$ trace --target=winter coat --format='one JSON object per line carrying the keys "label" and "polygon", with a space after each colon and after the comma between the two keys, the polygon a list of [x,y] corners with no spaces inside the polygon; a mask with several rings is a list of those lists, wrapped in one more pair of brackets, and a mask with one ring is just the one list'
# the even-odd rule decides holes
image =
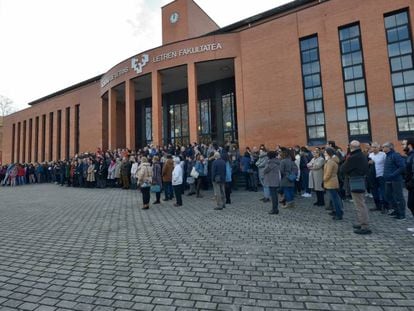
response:
{"label": "winter coat", "polygon": [[403,179],[403,174],[405,173],[406,165],[404,158],[398,153],[391,149],[387,154],[386,152],[386,157],[384,167],[384,177],[385,181],[402,181]]}
{"label": "winter coat", "polygon": [[309,188],[314,190],[315,191],[324,191],[322,184],[323,180],[324,172],[323,173],[325,161],[323,157],[319,157],[317,158],[313,158],[308,164],[308,168],[310,169],[309,176]]}
{"label": "winter coat", "polygon": [[283,187],[294,187],[294,182],[291,182],[288,178],[289,174],[291,174],[294,170],[294,166],[296,166],[296,164],[289,158],[284,158],[286,159],[282,159],[280,163],[281,181],[280,186]]}
{"label": "winter coat", "polygon": [[115,174],[115,178],[119,179],[121,174],[121,162],[120,160],[116,160],[115,171],[114,176]]}
{"label": "winter coat", "polygon": [[268,161],[268,158],[267,153],[262,153],[261,155],[260,153],[258,160],[257,159],[256,165],[258,169],[259,177],[263,177],[263,172],[266,165]]}
{"label": "winter coat", "polygon": [[359,149],[352,151],[349,156],[346,160],[341,166],[341,172],[345,175],[350,177],[367,176],[369,168],[368,165],[368,160],[366,156],[364,155],[360,149]]}
{"label": "winter coat", "polygon": [[263,171],[264,181],[264,185],[268,187],[279,187],[280,185],[280,162],[279,160],[274,158],[275,159],[269,159],[266,166]]}
{"label": "winter coat", "polygon": [[95,182],[95,165],[94,163],[90,163],[92,164],[88,165],[87,172],[87,179],[85,179],[89,182]]}
{"label": "winter coat", "polygon": [[139,165],[137,172],[137,183],[142,187],[144,184],[145,183],[149,185],[151,185],[152,182],[153,172],[152,168],[150,164],[151,163],[145,162]]}
{"label": "winter coat", "polygon": [[162,174],[161,167],[160,163],[157,162],[153,164],[153,171],[152,184],[162,186]]}
{"label": "winter coat", "polygon": [[108,174],[107,179],[112,180],[116,179],[115,178],[116,163],[114,162],[110,164],[108,168]]}
{"label": "winter coat", "polygon": [[220,183],[224,183],[226,179],[226,165],[224,160],[220,158],[215,160],[214,161],[212,165],[212,170],[211,177],[213,182],[217,182],[218,179]]}
{"label": "winter coat", "polygon": [[167,159],[163,166],[162,171],[162,181],[165,182],[171,182],[172,180],[172,173],[174,169],[173,159]]}
{"label": "winter coat", "polygon": [[171,181],[173,186],[177,186],[182,184],[183,182],[183,171],[182,167],[180,163],[177,163],[174,167],[173,171],[172,172],[172,179]]}
{"label": "winter coat", "polygon": [[334,156],[326,161],[324,165],[323,176],[323,180],[324,188],[327,189],[339,189],[338,171],[339,163],[340,161],[338,157]]}

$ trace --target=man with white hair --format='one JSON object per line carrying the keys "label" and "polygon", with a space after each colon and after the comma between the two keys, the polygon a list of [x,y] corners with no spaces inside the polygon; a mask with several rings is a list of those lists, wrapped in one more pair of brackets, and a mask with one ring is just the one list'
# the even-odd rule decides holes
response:
{"label": "man with white hair", "polygon": [[383,175],[384,173],[384,167],[386,156],[384,152],[380,150],[380,144],[374,141],[371,145],[372,151],[369,155],[369,164],[375,164],[375,172],[376,174],[375,181],[372,187],[372,193],[374,200],[375,204],[375,208],[370,210],[376,211],[374,210],[385,212],[387,204],[385,200],[385,184]]}
{"label": "man with white hair", "polygon": [[218,210],[225,208],[225,192],[226,170],[226,165],[219,152],[214,152],[214,160],[212,164],[212,172],[211,174],[214,192],[216,200],[217,206],[213,209]]}
{"label": "man with white hair", "polygon": [[174,164],[174,168],[172,172],[172,184],[174,191],[175,196],[176,198],[176,202],[174,205],[175,207],[182,206],[182,195],[183,187],[182,189],[183,181],[183,170],[181,164],[181,160],[178,156],[173,159]]}
{"label": "man with white hair", "polygon": [[371,234],[372,232],[369,227],[368,209],[365,203],[365,193],[366,189],[365,180],[368,173],[368,160],[361,150],[360,142],[356,140],[350,142],[350,148],[351,154],[344,163],[341,168],[342,172],[349,177],[351,195],[355,206],[356,207],[358,224],[354,225],[354,232],[357,234]]}

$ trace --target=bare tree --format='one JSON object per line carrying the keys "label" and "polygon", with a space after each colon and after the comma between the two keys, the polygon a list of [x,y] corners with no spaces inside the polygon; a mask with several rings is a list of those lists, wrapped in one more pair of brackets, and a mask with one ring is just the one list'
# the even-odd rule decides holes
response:
{"label": "bare tree", "polygon": [[13,102],[12,100],[4,96],[0,95],[0,116],[4,117],[5,116],[13,112],[14,111]]}

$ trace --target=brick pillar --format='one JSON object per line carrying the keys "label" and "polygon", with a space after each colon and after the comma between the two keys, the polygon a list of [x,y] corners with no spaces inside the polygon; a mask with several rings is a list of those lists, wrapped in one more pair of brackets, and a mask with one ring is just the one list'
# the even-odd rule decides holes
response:
{"label": "brick pillar", "polygon": [[188,83],[188,100],[189,122],[189,137],[190,143],[198,141],[198,120],[197,115],[198,97],[196,68],[194,63],[189,63],[187,67]]}
{"label": "brick pillar", "polygon": [[238,135],[238,139],[240,150],[244,150],[247,145],[246,129],[245,116],[244,101],[243,86],[242,63],[240,57],[236,57],[234,61],[235,75],[236,98],[237,114]]}
{"label": "brick pillar", "polygon": [[162,94],[161,83],[162,79],[160,74],[157,70],[156,72],[152,72],[152,136],[154,145],[163,145],[162,138]]}
{"label": "brick pillar", "polygon": [[117,148],[117,127],[116,129],[117,124],[116,119],[117,121],[116,114],[116,104],[117,92],[115,89],[111,88],[110,90],[109,88],[108,101],[108,147],[111,151],[112,150]]}
{"label": "brick pillar", "polygon": [[126,116],[126,147],[132,150],[136,150],[135,141],[135,128],[136,124],[135,123],[135,86],[133,80],[129,80],[125,82],[125,105],[126,112],[125,110]]}

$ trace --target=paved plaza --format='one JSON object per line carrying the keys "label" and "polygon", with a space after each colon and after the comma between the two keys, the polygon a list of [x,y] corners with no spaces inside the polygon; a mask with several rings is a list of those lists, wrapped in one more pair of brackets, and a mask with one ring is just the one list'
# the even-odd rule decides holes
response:
{"label": "paved plaza", "polygon": [[359,236],[352,232],[355,214],[351,203],[346,203],[344,221],[334,222],[324,208],[312,206],[313,199],[298,199],[296,209],[281,210],[279,215],[269,215],[270,203],[260,203],[261,193],[239,191],[233,192],[233,203],[221,211],[213,210],[212,192],[204,192],[204,199],[184,196],[184,207],[173,207],[171,200],[145,210],[139,209],[141,198],[139,191],[112,189],[76,189],[51,185],[33,185],[14,188],[0,188],[0,310],[34,310],[38,311],[69,310],[119,311],[124,310],[364,310],[414,310],[414,237],[405,229],[414,223],[409,212],[406,221],[398,221],[377,212],[370,212],[373,235]]}

